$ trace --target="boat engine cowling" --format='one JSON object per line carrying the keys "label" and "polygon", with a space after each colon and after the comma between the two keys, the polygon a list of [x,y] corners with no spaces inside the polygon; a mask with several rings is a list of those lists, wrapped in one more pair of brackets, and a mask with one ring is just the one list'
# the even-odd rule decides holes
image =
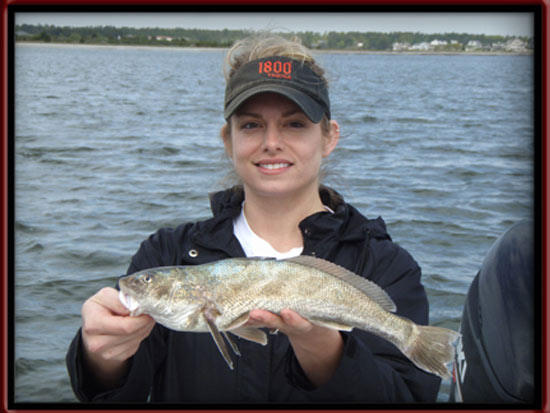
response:
{"label": "boat engine cowling", "polygon": [[495,242],[487,254],[481,268],[469,288],[464,308],[460,330],[462,336],[457,346],[457,354],[454,364],[454,376],[449,401],[480,403],[511,403],[532,402],[534,398],[535,380],[535,349],[534,334],[535,330],[534,263],[534,227],[532,221],[522,221],[509,229]]}

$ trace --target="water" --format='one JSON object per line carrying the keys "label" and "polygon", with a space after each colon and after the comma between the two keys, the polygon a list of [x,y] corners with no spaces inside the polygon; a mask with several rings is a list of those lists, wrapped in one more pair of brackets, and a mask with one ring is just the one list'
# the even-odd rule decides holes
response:
{"label": "water", "polygon": [[[69,344],[80,325],[80,305],[103,286],[113,286],[117,276],[124,273],[140,242],[157,229],[209,216],[208,192],[218,190],[229,167],[223,156],[219,130],[223,123],[223,51],[171,49],[17,45],[15,52],[16,75],[15,142],[15,401],[20,402],[75,402],[63,361]],[[369,218],[383,217],[394,240],[407,249],[421,265],[430,303],[431,324],[458,329],[466,292],[491,244],[513,223],[532,216],[534,195],[533,58],[526,56],[440,56],[324,54],[318,57],[330,74],[333,117],[339,121],[343,136],[327,167],[331,175],[326,179]],[[449,383],[444,381],[438,399],[442,403],[448,399]]]}

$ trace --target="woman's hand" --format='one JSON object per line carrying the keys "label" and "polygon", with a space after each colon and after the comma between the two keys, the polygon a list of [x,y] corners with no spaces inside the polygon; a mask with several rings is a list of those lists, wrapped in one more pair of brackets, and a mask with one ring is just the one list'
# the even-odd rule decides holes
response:
{"label": "woman's hand", "polygon": [[265,327],[278,330],[287,335],[299,362],[302,368],[312,383],[317,387],[326,383],[334,373],[341,359],[344,343],[339,331],[312,324],[297,313],[289,309],[283,309],[279,315],[263,310],[252,310],[247,325],[257,327]]}
{"label": "woman's hand", "polygon": [[94,375],[97,381],[102,383],[105,388],[111,388],[116,387],[126,372],[128,364],[127,360],[135,354],[142,340],[148,336],[155,324],[154,320],[149,315],[143,315],[136,317],[129,317],[130,312],[119,300],[118,291],[107,286],[88,299],[82,306],[82,335],[84,354],[84,360],[88,368]]}

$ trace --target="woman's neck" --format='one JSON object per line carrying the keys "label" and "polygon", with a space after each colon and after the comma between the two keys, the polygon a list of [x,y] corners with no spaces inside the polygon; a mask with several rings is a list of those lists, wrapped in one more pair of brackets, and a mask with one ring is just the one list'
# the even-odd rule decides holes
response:
{"label": "woman's neck", "polygon": [[281,252],[285,252],[293,248],[303,246],[303,239],[298,225],[304,219],[314,213],[325,210],[318,192],[309,194],[304,194],[298,198],[287,199],[272,197],[258,197],[245,191],[245,197],[244,212],[248,223],[251,229],[259,236],[271,244],[272,247]]}

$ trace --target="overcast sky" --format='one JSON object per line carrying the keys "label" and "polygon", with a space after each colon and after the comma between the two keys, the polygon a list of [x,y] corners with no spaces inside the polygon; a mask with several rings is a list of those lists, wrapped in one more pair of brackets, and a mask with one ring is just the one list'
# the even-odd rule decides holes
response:
{"label": "overcast sky", "polygon": [[310,31],[322,33],[329,31],[394,32],[398,31],[432,33],[462,33],[513,36],[533,36],[533,13],[494,13],[490,12],[468,13],[321,13],[314,12],[308,13],[181,13],[70,13],[49,12],[38,13],[16,12],[16,24],[51,24],[59,26],[98,26],[109,25],[119,27],[143,27],[225,29],[250,29],[255,30],[270,29],[276,31]]}

